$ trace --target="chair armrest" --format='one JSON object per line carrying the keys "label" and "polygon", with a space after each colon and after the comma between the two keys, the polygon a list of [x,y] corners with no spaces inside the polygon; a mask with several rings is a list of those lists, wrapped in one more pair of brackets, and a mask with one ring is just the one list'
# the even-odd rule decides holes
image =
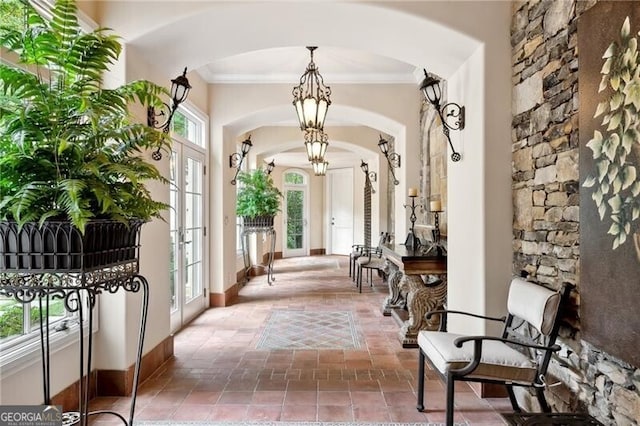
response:
{"label": "chair armrest", "polygon": [[479,365],[482,355],[482,343],[485,341],[498,341],[517,345],[534,349],[554,351],[560,351],[560,346],[556,344],[549,346],[532,345],[514,340],[491,336],[463,336],[454,340],[454,345],[460,349],[464,343],[470,341],[474,341],[474,352],[472,360],[467,365],[460,369],[450,370],[453,373],[460,376],[464,376],[474,371]]}
{"label": "chair armrest", "polygon": [[382,251],[380,248],[374,247],[367,247],[367,248],[363,250],[363,256],[367,256],[370,258],[374,256],[377,257],[382,257]]}
{"label": "chair armrest", "polygon": [[447,332],[446,331],[447,322],[449,313],[455,314],[459,314],[472,317],[489,320],[503,322],[503,324],[506,320],[506,316],[498,317],[494,317],[484,316],[462,311],[452,310],[433,310],[425,313],[425,319],[428,320],[435,314],[441,314],[441,319],[439,331]]}
{"label": "chair armrest", "polygon": [[455,347],[461,348],[464,343],[468,341],[480,342],[483,341],[498,341],[502,342],[516,345],[533,349],[544,350],[549,350],[555,352],[561,349],[560,345],[554,344],[550,346],[545,346],[526,343],[511,339],[507,339],[499,337],[493,336],[463,336],[465,337],[460,337],[454,340]]}

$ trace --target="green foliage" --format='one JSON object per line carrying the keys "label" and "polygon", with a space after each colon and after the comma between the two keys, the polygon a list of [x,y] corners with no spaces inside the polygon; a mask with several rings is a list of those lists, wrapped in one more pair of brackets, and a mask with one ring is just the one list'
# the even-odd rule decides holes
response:
{"label": "green foliage", "polygon": [[593,118],[602,117],[601,130],[596,130],[587,145],[593,151],[594,168],[583,183],[584,187],[593,188],[592,198],[595,202],[601,221],[607,217],[612,222],[607,234],[614,236],[613,250],[625,243],[629,235],[635,231],[632,227],[640,217],[640,183],[636,167],[640,162],[640,64],[638,48],[638,36],[631,34],[629,16],[622,25],[619,42],[613,41],[603,55],[605,61],[601,70],[602,77],[598,92],[606,92],[606,99],[598,104]]}
{"label": "green foliage", "polygon": [[0,0],[0,21],[3,25],[11,28],[18,29],[22,27],[24,19],[24,6],[20,0]]}
{"label": "green foliage", "polygon": [[51,21],[44,19],[30,6],[27,11],[27,27],[19,29],[6,26],[0,27],[0,45],[19,54],[21,69],[0,63],[0,220],[15,220],[21,224],[32,221],[43,222],[48,219],[69,220],[82,231],[91,218],[112,219],[124,222],[134,218],[148,220],[167,207],[164,203],[153,201],[143,181],[149,180],[166,181],[154,166],[144,160],[142,154],[144,150],[169,147],[169,136],[134,120],[129,111],[129,105],[135,102],[157,106],[161,104],[161,95],[166,95],[166,89],[144,80],[131,82],[114,89],[102,89],[102,76],[119,57],[122,48],[117,36],[108,34],[108,29],[99,28],[89,33],[83,33],[77,21],[75,0],[57,0],[53,8]]}
{"label": "green foliage", "polygon": [[[302,244],[303,224],[303,190],[289,190],[286,192],[287,196],[286,211],[287,209],[287,249],[294,249],[301,248]],[[294,175],[303,178],[298,173]],[[298,184],[303,182],[294,182]]]}
{"label": "green foliage", "polygon": [[244,217],[249,217],[253,218],[263,216],[275,216],[280,210],[280,203],[283,195],[279,189],[274,186],[272,178],[262,169],[257,169],[247,172],[240,172],[237,179],[240,185],[237,196],[236,215]]}
{"label": "green foliage", "polygon": [[[19,335],[23,334],[24,323],[23,304],[12,304],[0,310],[0,338]],[[49,309],[49,317],[61,317],[64,313],[64,308],[61,300],[50,302]],[[40,320],[40,307],[33,307],[30,311],[30,320],[32,325],[38,325]],[[46,306],[44,311],[46,314]]]}

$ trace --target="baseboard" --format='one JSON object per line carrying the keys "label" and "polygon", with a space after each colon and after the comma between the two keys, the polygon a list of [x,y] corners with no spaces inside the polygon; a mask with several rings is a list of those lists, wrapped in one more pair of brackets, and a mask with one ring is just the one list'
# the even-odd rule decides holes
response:
{"label": "baseboard", "polygon": [[239,284],[237,283],[244,281],[244,271],[238,273],[237,279],[235,283],[223,293],[209,293],[209,307],[222,307],[229,306],[233,300],[238,296],[239,288]]}
{"label": "baseboard", "polygon": [[[269,253],[264,253],[263,256],[262,261],[262,265],[267,265],[269,261]],[[283,252],[274,252],[273,259],[276,260],[283,259]],[[265,273],[264,272],[259,275],[263,275]]]}
{"label": "baseboard", "polygon": [[[126,370],[97,370],[97,396],[127,396],[131,395],[133,389],[134,371],[134,365],[132,365]],[[174,352],[173,336],[170,335],[157,345],[153,349],[143,356],[140,367],[140,375],[139,382],[141,383],[148,378],[165,362],[173,356]]]}
{"label": "baseboard", "polygon": [[[61,405],[64,412],[65,411],[73,411],[78,410],[79,383],[80,381],[76,381],[51,398],[51,405]],[[91,399],[97,396],[96,383],[97,372],[93,371],[90,376],[89,393],[89,398]]]}
{"label": "baseboard", "polygon": [[486,383],[468,382],[468,383],[475,393],[481,398],[503,398],[508,396],[505,386],[497,384],[491,383]]}
{"label": "baseboard", "polygon": [[326,249],[322,248],[318,248],[320,249],[312,249],[310,250],[310,254],[311,256],[324,255],[326,254]]}
{"label": "baseboard", "polygon": [[[126,370],[94,370],[91,374],[89,388],[89,399],[99,396],[130,396],[133,390],[134,364]],[[165,362],[173,356],[174,352],[173,336],[168,336],[144,356],[141,361],[139,382],[141,383],[148,378]],[[79,381],[76,381],[54,396],[52,399],[52,405],[62,405],[64,411],[78,410]]]}

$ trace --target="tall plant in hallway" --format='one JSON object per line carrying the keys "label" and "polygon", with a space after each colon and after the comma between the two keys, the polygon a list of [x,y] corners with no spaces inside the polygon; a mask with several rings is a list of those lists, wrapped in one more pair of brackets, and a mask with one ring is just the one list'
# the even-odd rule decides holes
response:
{"label": "tall plant in hallway", "polygon": [[281,199],[283,196],[282,192],[275,186],[272,178],[263,169],[259,168],[246,172],[240,172],[238,176],[238,181],[240,185],[237,195],[236,214],[243,218],[243,222],[245,226],[273,226],[273,218],[280,210]]}
{"label": "tall plant in hallway", "polygon": [[23,227],[28,223],[43,224],[55,221],[68,222],[83,234],[89,222],[108,219],[127,224],[133,220],[148,221],[168,206],[153,199],[144,181],[165,179],[154,166],[144,159],[144,150],[168,147],[168,136],[135,120],[129,110],[130,104],[137,102],[147,105],[161,106],[161,96],[167,95],[166,89],[144,80],[131,82],[112,89],[103,88],[103,76],[118,59],[122,49],[118,37],[104,27],[85,33],[78,24],[76,3],[72,0],[56,0],[51,12],[51,19],[44,18],[25,1],[25,25],[21,28],[6,26],[0,28],[0,45],[17,56],[17,65],[0,63],[0,219]]}

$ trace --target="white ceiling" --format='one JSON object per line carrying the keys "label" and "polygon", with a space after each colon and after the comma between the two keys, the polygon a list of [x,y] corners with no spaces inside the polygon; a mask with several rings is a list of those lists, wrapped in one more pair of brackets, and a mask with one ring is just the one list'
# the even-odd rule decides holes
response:
{"label": "white ceiling", "polygon": [[[208,63],[196,70],[204,80],[210,83],[243,84],[265,84],[280,83],[296,85],[310,61],[310,52],[305,46],[258,50],[228,57]],[[326,85],[341,84],[417,84],[417,76],[421,76],[422,71],[409,64],[390,58],[364,51],[344,48],[319,46],[314,52],[314,61]],[[332,145],[330,139],[330,146],[326,156],[330,168],[348,167],[359,164],[362,154],[356,150],[338,149]],[[265,157],[268,160],[274,159],[278,166],[306,168],[310,167],[305,151],[301,148],[281,151]],[[271,123],[271,125],[298,126],[297,120],[292,108],[290,120]],[[339,121],[332,121],[328,119],[327,125],[353,125],[357,123]]]}
{"label": "white ceiling", "polygon": [[[272,48],[236,55],[212,62],[198,69],[197,71],[208,83],[287,83],[296,84],[305,70],[310,60],[309,51],[303,46],[297,47]],[[327,85],[343,83],[353,84],[366,83],[397,84],[411,84],[416,83],[414,66],[394,59],[363,51],[334,47],[320,47],[314,51],[314,62]]]}

